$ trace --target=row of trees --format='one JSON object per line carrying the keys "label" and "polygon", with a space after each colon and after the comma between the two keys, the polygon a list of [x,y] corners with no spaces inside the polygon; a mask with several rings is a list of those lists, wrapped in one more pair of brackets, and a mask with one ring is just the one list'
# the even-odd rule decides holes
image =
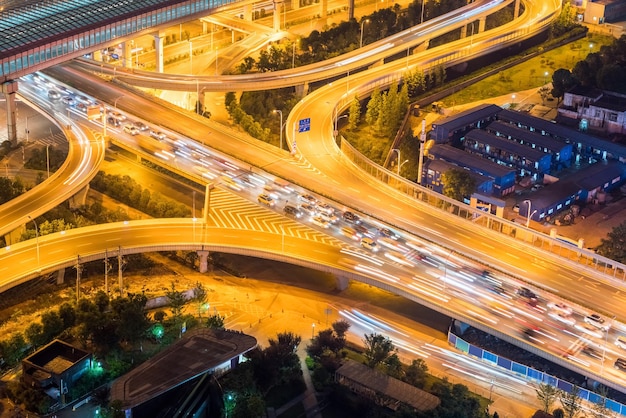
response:
{"label": "row of trees", "polygon": [[619,39],[615,40],[612,44],[601,47],[599,52],[589,53],[584,60],[578,61],[574,66],[572,70],[562,68],[555,71],[552,78],[553,86],[552,95],[558,98],[562,98],[565,92],[577,85],[594,88],[626,94],[626,81],[623,75],[626,71],[626,35],[622,35]]}
{"label": "row of trees", "polygon": [[[574,386],[570,392],[566,392],[548,384],[540,384],[536,390],[536,394],[541,406],[541,410],[534,414],[532,418],[546,418],[550,417],[559,418],[575,418],[579,416],[583,410],[579,387]],[[596,418],[610,418],[616,416],[606,405],[606,391],[601,388],[600,393],[601,397],[601,401],[593,404],[589,411],[591,417]],[[560,403],[561,407],[554,408],[557,401]]]}
{"label": "row of trees", "polygon": [[144,188],[128,175],[111,175],[100,171],[89,184],[94,189],[143,212],[153,217],[160,218],[166,218],[187,217],[192,214],[188,206],[163,197],[158,193],[151,193],[149,189]]}

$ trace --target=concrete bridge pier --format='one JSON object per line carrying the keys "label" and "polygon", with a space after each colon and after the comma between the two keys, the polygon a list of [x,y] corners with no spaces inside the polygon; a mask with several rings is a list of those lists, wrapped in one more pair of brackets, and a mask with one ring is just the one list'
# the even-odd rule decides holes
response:
{"label": "concrete bridge pier", "polygon": [[321,0],[320,3],[320,17],[321,19],[325,19],[327,18],[328,4],[328,0]]}
{"label": "concrete bridge pier", "polygon": [[476,33],[481,33],[485,31],[486,21],[486,17],[483,17],[479,19],[479,23],[478,32]]}
{"label": "concrete bridge pier", "polygon": [[273,23],[273,30],[278,33],[281,29],[281,13],[284,13],[285,3],[281,0],[274,0]]}
{"label": "concrete bridge pier", "polygon": [[12,80],[2,83],[2,92],[4,95],[6,103],[7,138],[13,146],[17,144],[17,131],[16,110],[15,95],[18,90],[18,82],[15,80]]}
{"label": "concrete bridge pier", "polygon": [[208,263],[209,251],[205,250],[198,250],[197,252],[199,259],[199,272],[202,273],[206,273],[208,270]]}
{"label": "concrete bridge pier", "polygon": [[164,52],[164,45],[165,31],[160,31],[153,34],[155,42],[156,64],[156,70],[159,74],[163,72]]}
{"label": "concrete bridge pier", "polygon": [[308,94],[309,86],[308,82],[305,82],[304,84],[296,86],[296,94],[301,97],[303,97],[307,95]]}
{"label": "concrete bridge pier", "polygon": [[122,46],[122,63],[123,67],[127,68],[131,68],[133,67],[132,58],[132,45],[131,41],[126,41],[121,44]]}
{"label": "concrete bridge pier", "polygon": [[337,290],[342,291],[347,289],[349,285],[349,279],[345,277],[341,276],[335,276],[336,288]]}
{"label": "concrete bridge pier", "polygon": [[69,199],[70,208],[75,209],[85,205],[86,201],[86,199],[89,189],[89,185],[87,185],[79,191]]}

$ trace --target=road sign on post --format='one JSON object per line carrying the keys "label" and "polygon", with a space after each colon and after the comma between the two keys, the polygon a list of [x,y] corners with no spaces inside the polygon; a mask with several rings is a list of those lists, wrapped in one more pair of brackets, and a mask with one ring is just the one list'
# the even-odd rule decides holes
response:
{"label": "road sign on post", "polygon": [[300,133],[310,131],[310,118],[307,118],[299,120],[298,132]]}

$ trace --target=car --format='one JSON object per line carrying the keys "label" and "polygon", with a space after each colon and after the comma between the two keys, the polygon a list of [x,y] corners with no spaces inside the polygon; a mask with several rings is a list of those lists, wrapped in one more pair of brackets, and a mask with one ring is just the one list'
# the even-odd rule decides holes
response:
{"label": "car", "polygon": [[134,136],[139,134],[139,132],[135,126],[127,124],[127,125],[124,126],[124,132]]}
{"label": "car", "polygon": [[379,246],[378,246],[376,241],[368,237],[363,237],[365,238],[362,238],[360,243],[361,247],[365,248],[374,252],[376,252],[379,250]]}
{"label": "car", "polygon": [[385,227],[383,227],[376,230],[378,231],[378,235],[385,238],[389,238],[393,240],[397,240],[399,239],[399,235],[390,229]]}
{"label": "car", "polygon": [[87,105],[81,102],[77,102],[79,103],[76,103],[75,108],[80,111],[84,113],[87,113]]}
{"label": "car", "polygon": [[127,119],[126,115],[120,113],[116,111],[111,111],[110,109],[109,114],[110,116],[120,121],[124,121]]}
{"label": "car", "polygon": [[48,98],[53,101],[57,101],[57,100],[61,99],[61,94],[56,90],[49,90],[48,93]]}
{"label": "car", "polygon": [[165,140],[166,136],[165,134],[157,130],[150,130],[150,134],[149,132],[150,137],[151,137],[159,141],[161,141]]}
{"label": "car", "polygon": [[601,352],[595,348],[589,345],[585,345],[582,349],[581,352],[586,355],[590,357],[594,358],[598,360],[602,360],[603,356]]}
{"label": "car", "polygon": [[353,240],[358,241],[360,238],[356,230],[350,227],[345,226],[341,228],[341,233],[345,236]]}
{"label": "car", "polygon": [[601,339],[603,336],[600,330],[594,326],[591,325],[586,323],[581,324],[577,324],[575,327],[579,330],[588,335],[598,339]]}
{"label": "car", "polygon": [[593,326],[603,331],[608,331],[611,327],[610,323],[609,323],[603,318],[599,315],[595,313],[585,316],[584,321],[584,322]]}
{"label": "car", "polygon": [[350,223],[359,224],[360,222],[360,217],[356,214],[350,211],[347,211],[343,212],[342,217],[344,221]]}
{"label": "car", "polygon": [[299,206],[299,209],[306,215],[312,217],[317,215],[317,209],[313,206],[309,204],[303,204]]}
{"label": "car", "polygon": [[330,227],[330,223],[322,218],[321,216],[314,216],[312,219],[313,224],[323,228],[326,229],[327,229]]}
{"label": "car", "polygon": [[87,97],[83,95],[76,95],[75,98],[76,101],[85,105],[90,105],[92,104],[91,100]]}
{"label": "car", "polygon": [[325,220],[330,223],[333,224],[337,223],[339,219],[333,214],[329,214],[326,212],[320,212],[319,215],[320,216]]}
{"label": "car", "polygon": [[69,95],[65,95],[67,96],[63,96],[62,99],[61,99],[64,104],[72,106],[76,104],[76,100],[71,96]]}
{"label": "car", "polygon": [[286,205],[283,209],[283,213],[288,216],[298,219],[302,217],[303,215],[302,211],[299,209],[295,207],[290,205]]}
{"label": "car", "polygon": [[559,302],[549,302],[547,305],[548,308],[553,310],[557,312],[558,313],[568,316],[573,314],[573,309],[563,303]]}
{"label": "car", "polygon": [[275,202],[269,195],[265,194],[261,194],[257,197],[257,201],[260,203],[270,207],[274,206]]}
{"label": "car", "polygon": [[518,213],[519,213],[520,209],[520,205],[519,204],[515,204],[513,207],[513,212]]}
{"label": "car", "polygon": [[626,371],[626,359],[622,358],[617,358],[614,364],[614,368],[618,370],[625,371]]}
{"label": "car", "polygon": [[145,131],[149,129],[149,128],[147,125],[140,121],[136,121],[132,124],[140,131]]}
{"label": "car", "polygon": [[374,238],[374,234],[367,228],[363,225],[359,223],[355,223],[354,222],[353,227],[361,236],[366,236],[372,238]]}
{"label": "car", "polygon": [[114,127],[119,127],[121,124],[121,122],[117,119],[110,116],[107,119],[107,124],[108,124]]}
{"label": "car", "polygon": [[316,205],[317,203],[317,199],[311,195],[309,194],[301,194],[299,195],[298,196],[298,200],[310,205]]}
{"label": "car", "polygon": [[571,315],[567,315],[562,312],[554,311],[556,312],[551,312],[548,314],[552,319],[570,326],[574,326],[576,323],[576,321]]}
{"label": "car", "polygon": [[622,336],[618,336],[615,342],[615,344],[616,346],[622,349],[626,349],[626,337]]}
{"label": "car", "polygon": [[517,295],[523,298],[530,300],[537,300],[537,297],[535,293],[529,289],[525,287],[520,287],[517,291]]}
{"label": "car", "polygon": [[333,207],[326,203],[318,203],[317,206],[319,212],[322,213],[329,215],[333,215],[334,216],[335,211]]}

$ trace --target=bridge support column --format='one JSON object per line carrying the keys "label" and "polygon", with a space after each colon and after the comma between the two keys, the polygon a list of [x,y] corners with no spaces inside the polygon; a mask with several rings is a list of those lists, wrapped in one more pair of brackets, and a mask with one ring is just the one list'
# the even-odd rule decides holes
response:
{"label": "bridge support column", "polygon": [[516,0],[515,2],[514,9],[513,17],[515,20],[518,16],[519,18],[520,8],[520,0]]}
{"label": "bridge support column", "polygon": [[243,19],[248,21],[252,21],[253,20],[252,9],[252,5],[248,4],[247,4],[243,6]]}
{"label": "bridge support column", "polygon": [[208,30],[208,22],[202,20],[202,35],[207,34]]}
{"label": "bridge support column", "polygon": [[467,25],[466,27],[465,25],[461,27],[460,38],[460,39],[464,39],[467,35]]}
{"label": "bridge support column", "polygon": [[156,70],[159,74],[163,72],[164,40],[165,36],[165,32],[159,31],[153,35],[155,42],[156,66]]}
{"label": "bridge support column", "polygon": [[354,19],[354,14],[355,2],[354,0],[350,0],[349,3],[349,13],[348,20],[350,20]]}
{"label": "bridge support column", "polygon": [[21,226],[11,231],[4,235],[5,242],[6,246],[7,246],[20,242],[20,239],[22,235],[26,230],[26,226],[25,225],[21,225]]}
{"label": "bridge support column", "polygon": [[203,250],[202,250],[197,251],[197,252],[199,259],[199,272],[202,273],[206,273],[208,270],[208,261],[209,251]]}
{"label": "bridge support column", "polygon": [[123,67],[127,68],[131,68],[133,67],[132,58],[132,47],[129,41],[122,43],[122,58],[123,56],[122,63]]}
{"label": "bridge support column", "polygon": [[13,80],[2,83],[2,92],[4,95],[6,103],[7,138],[13,146],[17,144],[17,133],[16,110],[15,95],[18,90],[18,82]]}
{"label": "bridge support column", "polygon": [[79,191],[69,199],[70,208],[75,209],[85,205],[86,201],[86,199],[89,189],[89,185],[87,185]]}
{"label": "bridge support column", "polygon": [[336,289],[340,291],[346,290],[349,285],[349,281],[350,280],[345,277],[341,276],[335,276]]}
{"label": "bridge support column", "polygon": [[290,5],[291,10],[296,10],[300,8],[300,1],[298,0],[291,0]]}
{"label": "bridge support column", "polygon": [[57,275],[56,284],[58,284],[59,285],[64,283],[65,268],[62,269],[58,270]]}
{"label": "bridge support column", "polygon": [[485,17],[479,19],[479,23],[478,32],[476,33],[481,33],[485,31],[486,19]]}
{"label": "bridge support column", "polygon": [[325,19],[327,18],[328,8],[328,0],[321,0],[320,2],[320,6],[321,10],[320,11],[320,15],[321,19]]}
{"label": "bridge support column", "polygon": [[95,51],[94,50],[92,56],[94,61],[102,62],[103,60],[102,51],[99,49]]}
{"label": "bridge support column", "polygon": [[[279,32],[281,29],[281,11],[284,15],[284,10],[285,6],[284,2],[281,0],[274,0],[273,23],[273,28],[275,32]],[[285,21],[285,25],[286,27],[286,23]]]}
{"label": "bridge support column", "polygon": [[296,88],[296,94],[301,97],[303,97],[307,95],[308,93],[309,86],[308,82],[306,82],[302,85],[297,85]]}

